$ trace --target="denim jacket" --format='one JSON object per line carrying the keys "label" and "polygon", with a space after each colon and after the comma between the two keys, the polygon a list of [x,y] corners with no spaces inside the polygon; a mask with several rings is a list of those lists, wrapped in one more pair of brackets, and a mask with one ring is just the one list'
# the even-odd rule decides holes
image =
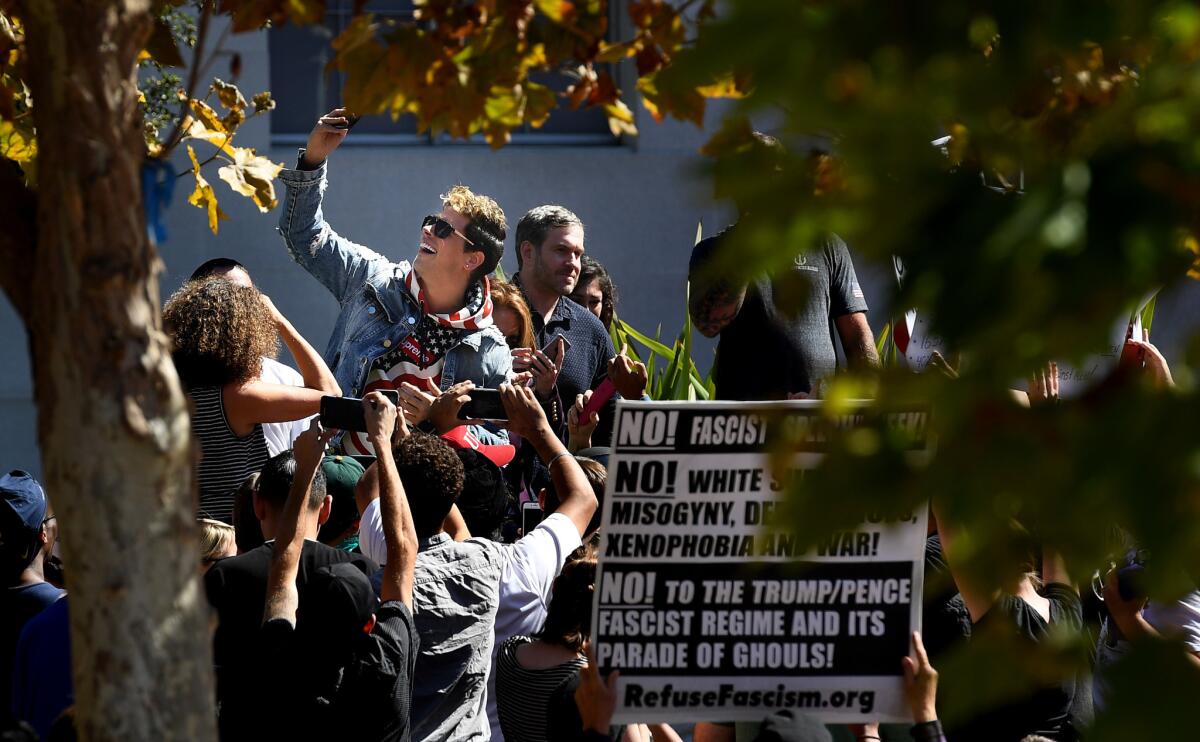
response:
{"label": "denim jacket", "polygon": [[[421,320],[421,308],[405,288],[405,279],[412,266],[406,261],[396,263],[337,234],[323,218],[322,201],[327,184],[326,163],[313,170],[285,169],[279,175],[287,190],[282,203],[279,231],[292,258],[331,292],[341,308],[324,357],[344,394],[361,396],[372,362],[409,335]],[[446,354],[441,375],[442,391],[460,380],[471,380],[479,387],[496,388],[511,376],[511,355],[503,335],[494,325],[478,331],[464,333],[459,343]],[[507,442],[506,431],[495,432],[476,427],[473,431],[485,443]]]}

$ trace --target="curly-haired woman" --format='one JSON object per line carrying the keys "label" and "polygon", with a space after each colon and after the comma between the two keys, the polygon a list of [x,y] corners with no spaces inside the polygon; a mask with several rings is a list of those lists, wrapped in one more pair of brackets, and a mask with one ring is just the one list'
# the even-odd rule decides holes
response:
{"label": "curly-haired woman", "polygon": [[[296,420],[318,413],[322,395],[341,395],[337,383],[323,360],[266,296],[251,287],[241,286],[220,278],[187,283],[169,298],[164,309],[164,324],[174,343],[173,359],[184,386],[194,405],[192,424],[203,454],[197,471],[200,493],[200,511],[204,516],[231,523],[235,490],[248,475],[259,470],[269,456],[261,424]],[[259,381],[263,357],[275,357],[279,338],[283,339],[296,361],[306,386],[298,387]]]}

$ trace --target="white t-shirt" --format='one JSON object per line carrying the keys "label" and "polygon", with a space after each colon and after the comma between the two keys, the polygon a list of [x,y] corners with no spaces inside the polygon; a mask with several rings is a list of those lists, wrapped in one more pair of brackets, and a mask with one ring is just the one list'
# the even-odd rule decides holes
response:
{"label": "white t-shirt", "polygon": [[[495,694],[495,653],[500,645],[513,636],[532,634],[541,629],[546,617],[553,584],[569,554],[582,545],[580,534],[570,518],[560,513],[553,513],[545,518],[533,531],[507,547],[510,551],[508,560],[502,572],[498,608],[495,621],[495,639],[487,692],[487,713],[493,740],[502,740]],[[360,520],[359,546],[364,555],[381,565],[386,564],[387,554],[378,499],[374,499],[365,509]]]}
{"label": "white t-shirt", "polygon": [[[313,416],[292,422],[263,423],[262,427],[270,456],[274,456],[283,451],[291,449],[295,439],[305,430]],[[292,367],[263,356],[260,378],[263,382],[302,387],[305,385],[302,375]]]}
{"label": "white t-shirt", "polygon": [[513,636],[530,635],[541,629],[545,621],[554,581],[560,572],[568,555],[581,545],[581,537],[576,527],[569,517],[559,513],[553,513],[545,518],[533,531],[513,544],[509,561],[502,574],[499,606],[495,624],[495,640],[487,693],[487,713],[493,740],[503,740],[496,701],[496,654],[503,643]]}
{"label": "white t-shirt", "polygon": [[381,566],[386,564],[387,556],[387,548],[382,525],[382,518],[379,503],[379,498],[375,498],[366,507],[360,517],[359,536],[359,549],[367,557]]}

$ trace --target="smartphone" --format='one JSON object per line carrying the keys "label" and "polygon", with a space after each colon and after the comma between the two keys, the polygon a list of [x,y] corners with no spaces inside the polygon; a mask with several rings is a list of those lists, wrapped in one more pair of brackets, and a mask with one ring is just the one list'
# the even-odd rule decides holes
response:
{"label": "smartphone", "polygon": [[330,124],[334,128],[348,130],[354,127],[362,117],[360,115],[350,114],[346,114],[344,118],[348,119],[346,124]]}
{"label": "smartphone", "polygon": [[571,345],[570,341],[562,333],[558,333],[545,344],[541,351],[547,355],[551,355],[552,350],[555,343],[561,336],[564,344],[564,355],[570,349]]}
{"label": "smartphone", "polygon": [[507,413],[503,406],[499,389],[475,388],[468,392],[470,399],[459,411],[458,418],[464,420],[468,419],[491,420],[507,420]]}
{"label": "smartphone", "polygon": [[590,418],[592,413],[598,413],[603,407],[612,397],[615,393],[615,387],[609,378],[606,376],[593,392],[588,402],[585,406],[581,420],[582,423],[586,423]]}
{"label": "smartphone", "polygon": [[[323,427],[346,431],[367,432],[366,418],[361,398],[325,396],[321,398],[319,420]],[[379,391],[389,398],[394,404],[398,404],[398,391],[390,389],[380,389]]]}
{"label": "smartphone", "polygon": [[523,504],[522,509],[522,534],[527,535],[533,531],[543,519],[543,511],[538,502],[531,501]]}

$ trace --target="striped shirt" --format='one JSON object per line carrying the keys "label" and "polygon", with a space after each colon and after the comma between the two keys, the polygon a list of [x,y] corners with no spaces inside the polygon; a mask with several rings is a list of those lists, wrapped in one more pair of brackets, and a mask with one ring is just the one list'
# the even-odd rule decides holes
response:
{"label": "striped shirt", "polygon": [[189,394],[195,404],[192,422],[193,432],[201,446],[201,458],[197,473],[199,488],[199,509],[202,516],[231,523],[236,490],[249,474],[260,471],[269,456],[262,426],[257,424],[249,435],[239,438],[231,429],[226,419],[221,386],[191,388]]}
{"label": "striped shirt", "polygon": [[516,657],[519,647],[534,641],[530,636],[515,636],[501,646],[496,658],[497,666],[496,688],[500,722],[505,742],[547,742],[547,713],[550,700],[555,691],[562,683],[586,666],[586,658],[582,657],[544,669],[532,670],[522,667]]}

